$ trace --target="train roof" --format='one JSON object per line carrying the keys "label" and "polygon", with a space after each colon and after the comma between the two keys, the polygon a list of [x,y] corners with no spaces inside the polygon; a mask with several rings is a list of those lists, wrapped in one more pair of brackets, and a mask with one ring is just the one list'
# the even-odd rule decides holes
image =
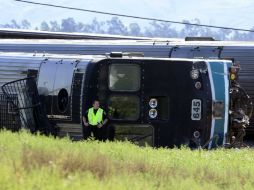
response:
{"label": "train roof", "polygon": [[140,37],[132,36],[114,35],[102,34],[84,33],[80,33],[76,32],[72,33],[62,32],[54,32],[44,31],[34,30],[16,29],[12,29],[0,28],[0,38],[5,39],[3,38],[14,39],[100,39],[109,40],[128,39],[151,39],[148,37]]}
{"label": "train roof", "polygon": [[69,54],[43,54],[41,53],[37,54],[21,52],[7,52],[9,53],[4,52],[0,52],[0,59],[3,58],[9,58],[20,59],[18,58],[27,59],[51,59],[49,58],[56,59],[78,59],[93,60],[112,59],[126,59],[145,60],[161,60],[180,61],[184,61],[197,62],[201,61],[216,62],[232,62],[228,60],[211,59],[187,58],[165,58],[151,57],[133,56],[132,57],[131,52],[129,56],[117,57],[111,57],[108,55],[82,55],[76,54],[78,55],[73,54],[67,55]]}
{"label": "train roof", "polygon": [[174,39],[146,39],[142,40],[138,39],[122,39],[114,40],[86,39],[73,40],[71,39],[2,39],[0,40],[0,44],[7,44],[14,45],[12,44],[23,45],[71,45],[75,46],[90,45],[98,46],[103,45],[126,45],[137,46],[142,45],[146,46],[147,45],[152,46],[150,45],[157,46],[209,46],[213,47],[214,46],[222,47],[223,46],[240,46],[253,47],[254,45],[254,41],[186,41],[183,39],[176,39],[172,38]]}

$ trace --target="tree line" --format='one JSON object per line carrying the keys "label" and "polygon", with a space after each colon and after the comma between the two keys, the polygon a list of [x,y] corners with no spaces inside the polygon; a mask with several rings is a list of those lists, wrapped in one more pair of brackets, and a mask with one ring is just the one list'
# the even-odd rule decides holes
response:
{"label": "tree line", "polygon": [[[118,17],[113,17],[109,20],[103,21],[99,21],[95,18],[89,23],[84,23],[75,21],[75,19],[70,17],[61,20],[60,22],[54,21],[43,21],[38,27],[32,28],[31,23],[27,20],[23,20],[19,23],[15,20],[13,20],[9,23],[4,24],[0,24],[0,28],[25,29],[32,29],[45,31],[60,32],[76,32],[93,33],[106,34],[121,35],[138,36],[155,37],[178,38],[184,38],[187,36],[212,37],[218,40],[254,40],[254,33],[248,32],[242,32],[230,30],[218,29],[213,29],[205,27],[201,27],[186,25],[177,28],[173,25],[169,23],[152,21],[145,27],[141,26],[137,23],[134,22],[127,25],[122,22]],[[199,19],[194,19],[192,23],[202,24]],[[183,20],[183,22],[191,22],[187,20]]]}

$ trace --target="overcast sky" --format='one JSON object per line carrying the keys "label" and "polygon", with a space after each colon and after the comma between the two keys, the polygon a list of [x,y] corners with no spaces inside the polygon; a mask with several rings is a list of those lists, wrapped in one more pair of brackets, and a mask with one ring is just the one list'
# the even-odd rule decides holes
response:
{"label": "overcast sky", "polygon": [[[244,28],[249,29],[254,26],[253,17],[254,19],[254,0],[74,0],[29,0],[36,2],[49,3],[80,8],[131,15],[156,18],[161,19],[181,21],[185,19],[192,20],[196,18],[200,19],[202,24],[209,24],[222,26]],[[46,21],[55,20],[59,21],[64,18],[72,17],[76,20],[85,23],[90,23],[93,18],[97,16],[98,20],[109,20],[112,16],[108,16],[83,12],[33,5],[17,2],[13,0],[0,0],[0,9],[1,15],[0,20],[0,24],[4,24],[10,22],[13,18],[19,22],[24,19],[27,19],[34,27],[39,26],[42,21]],[[146,24],[147,22],[135,19],[122,19],[126,25],[131,22],[138,22],[136,23]]]}

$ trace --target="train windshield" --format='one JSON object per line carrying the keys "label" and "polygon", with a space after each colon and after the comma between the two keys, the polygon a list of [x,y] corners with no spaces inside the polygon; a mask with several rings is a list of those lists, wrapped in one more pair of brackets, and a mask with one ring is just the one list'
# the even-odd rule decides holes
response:
{"label": "train windshield", "polygon": [[123,120],[136,120],[139,118],[140,110],[139,99],[137,96],[133,95],[128,96],[124,95],[112,95],[109,100],[109,117],[110,119]]}
{"label": "train windshield", "polygon": [[113,64],[110,66],[109,79],[109,89],[113,91],[138,91],[140,88],[140,74],[141,76],[140,68],[138,65],[124,64]]}

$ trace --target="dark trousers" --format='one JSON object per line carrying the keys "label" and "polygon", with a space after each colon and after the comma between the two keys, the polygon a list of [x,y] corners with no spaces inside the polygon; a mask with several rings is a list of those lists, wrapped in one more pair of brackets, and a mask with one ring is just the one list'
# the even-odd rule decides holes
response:
{"label": "dark trousers", "polygon": [[89,125],[88,127],[84,127],[84,139],[87,139],[93,135],[96,140],[100,140],[101,141],[106,140],[106,126],[104,126],[100,128],[96,127],[98,126],[93,126]]}
{"label": "dark trousers", "polygon": [[96,140],[104,141],[109,140],[109,141],[113,141],[115,136],[115,130],[114,126],[110,125],[111,124],[107,124],[100,128],[97,128],[97,126],[93,126],[89,125],[88,127],[83,126],[84,128],[83,133],[84,131],[84,138],[85,140],[91,137],[92,132]]}

